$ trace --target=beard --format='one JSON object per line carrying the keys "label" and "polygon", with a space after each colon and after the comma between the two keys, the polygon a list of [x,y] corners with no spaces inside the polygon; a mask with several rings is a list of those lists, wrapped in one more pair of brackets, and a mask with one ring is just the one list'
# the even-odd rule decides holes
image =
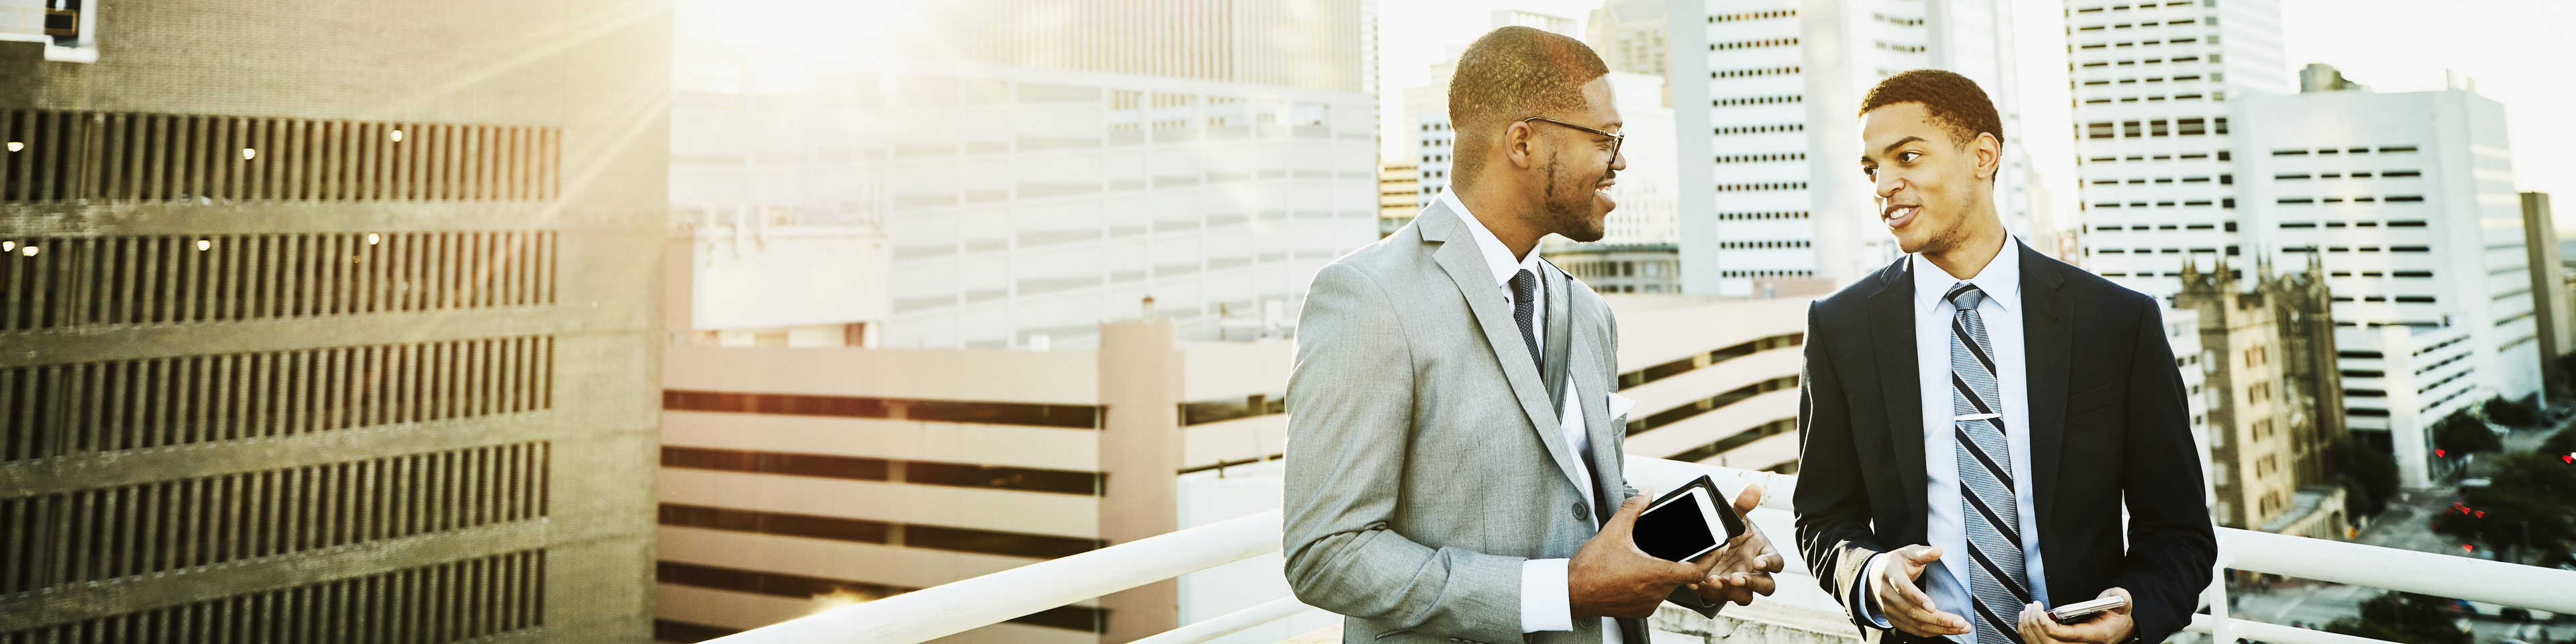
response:
{"label": "beard", "polygon": [[1615,175],[1615,171],[1607,170],[1600,176],[1588,178],[1568,176],[1563,172],[1559,158],[1551,157],[1547,165],[1547,179],[1543,193],[1542,212],[1547,230],[1577,242],[1593,242],[1604,238],[1604,219],[1593,214],[1593,187]]}

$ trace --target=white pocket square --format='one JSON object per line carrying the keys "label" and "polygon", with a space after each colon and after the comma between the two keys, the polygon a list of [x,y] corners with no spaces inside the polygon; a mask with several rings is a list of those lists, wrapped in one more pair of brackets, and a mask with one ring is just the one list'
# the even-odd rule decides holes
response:
{"label": "white pocket square", "polygon": [[1609,416],[1614,419],[1624,418],[1632,410],[1636,403],[1631,399],[1613,392],[1607,394],[1607,399]]}

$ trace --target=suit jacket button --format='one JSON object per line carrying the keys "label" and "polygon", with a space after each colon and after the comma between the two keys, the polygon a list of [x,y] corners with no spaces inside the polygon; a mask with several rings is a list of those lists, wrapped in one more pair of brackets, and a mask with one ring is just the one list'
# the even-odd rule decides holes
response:
{"label": "suit jacket button", "polygon": [[1578,502],[1572,505],[1571,512],[1574,517],[1579,520],[1587,517],[1588,513],[1586,506],[1582,502]]}

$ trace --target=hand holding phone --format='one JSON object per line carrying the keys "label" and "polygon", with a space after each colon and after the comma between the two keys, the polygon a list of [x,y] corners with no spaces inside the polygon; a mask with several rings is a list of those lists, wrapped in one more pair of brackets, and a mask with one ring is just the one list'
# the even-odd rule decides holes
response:
{"label": "hand holding phone", "polygon": [[1641,551],[1661,559],[1679,562],[1692,561],[1720,547],[1735,536],[1745,532],[1744,524],[1731,505],[1720,502],[1710,478],[1703,476],[1653,502],[1637,519],[1630,537]]}
{"label": "hand holding phone", "polygon": [[2051,610],[2047,614],[2050,619],[2060,624],[2073,624],[2088,621],[2096,615],[2125,606],[2126,599],[2117,595],[2064,605]]}

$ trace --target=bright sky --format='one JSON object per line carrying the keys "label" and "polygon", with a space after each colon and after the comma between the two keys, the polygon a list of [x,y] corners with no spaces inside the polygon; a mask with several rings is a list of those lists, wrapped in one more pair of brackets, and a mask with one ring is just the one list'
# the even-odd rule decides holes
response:
{"label": "bright sky", "polygon": [[[2278,0],[2282,6],[2286,60],[2294,69],[2316,61],[2334,65],[2350,79],[2384,93],[2442,89],[2446,67],[2476,80],[2478,93],[2505,103],[2518,190],[2554,193],[2561,237],[2576,237],[2576,156],[2567,151],[2576,150],[2576,71],[2569,71],[2563,28],[2576,22],[2576,3],[2563,0],[2451,0],[2437,4],[2410,0]],[[1491,10],[1517,9],[1575,18],[1579,26],[1601,0],[1378,0],[1381,108],[1387,154],[1393,157],[1405,133],[1396,131],[1403,88],[1426,85],[1429,66],[1489,29]],[[2063,78],[2062,24],[2053,22],[2062,4],[2055,0],[2016,0],[2024,49],[2033,51],[2024,63],[2023,83],[2039,90],[2024,98],[2024,127],[2031,132],[2068,132],[2063,84],[2037,81]],[[2073,207],[2072,165],[2067,140],[2028,140],[2036,163],[2066,213]]]}

